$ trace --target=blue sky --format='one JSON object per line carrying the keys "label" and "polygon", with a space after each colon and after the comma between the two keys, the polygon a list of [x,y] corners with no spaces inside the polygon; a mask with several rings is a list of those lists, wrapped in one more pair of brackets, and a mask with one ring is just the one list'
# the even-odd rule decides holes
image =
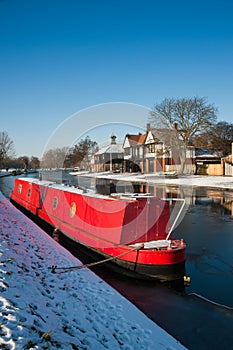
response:
{"label": "blue sky", "polygon": [[[57,128],[69,117],[79,111],[99,104],[113,102],[123,102],[145,106],[149,109],[156,103],[167,97],[205,97],[219,109],[218,119],[233,123],[233,2],[229,0],[197,0],[193,1],[151,0],[97,0],[0,0],[0,131],[6,131],[14,142],[17,155],[40,156],[47,141]],[[146,113],[136,117],[129,113],[124,119],[125,123],[144,127],[147,121]],[[83,131],[88,124],[87,119],[81,117],[78,123]],[[102,122],[98,116],[91,113],[92,126]],[[108,121],[112,123],[118,122],[118,118],[109,116]]]}

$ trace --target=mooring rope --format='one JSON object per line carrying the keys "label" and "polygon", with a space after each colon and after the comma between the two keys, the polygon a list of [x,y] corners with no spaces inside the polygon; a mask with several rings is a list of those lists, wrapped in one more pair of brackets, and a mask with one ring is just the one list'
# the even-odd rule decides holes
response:
{"label": "mooring rope", "polygon": [[188,296],[195,296],[205,301],[218,307],[224,308],[229,310],[233,310],[233,307],[232,307],[222,304],[215,302],[201,295],[194,292],[193,293],[189,293]]}
{"label": "mooring rope", "polygon": [[[51,272],[54,273],[64,273],[69,272],[73,270],[77,270],[85,268],[87,268],[102,264],[106,262],[114,260],[130,253],[130,252],[137,251],[144,248],[144,244],[141,244],[131,249],[116,256],[113,256],[100,261],[98,261],[91,263],[76,266],[66,267],[58,267],[55,265],[54,264],[51,268]],[[55,271],[58,270],[62,270],[64,271],[57,272]]]}

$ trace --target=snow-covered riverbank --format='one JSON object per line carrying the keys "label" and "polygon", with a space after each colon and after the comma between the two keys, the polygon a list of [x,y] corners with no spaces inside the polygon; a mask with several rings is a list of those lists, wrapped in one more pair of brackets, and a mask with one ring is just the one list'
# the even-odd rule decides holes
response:
{"label": "snow-covered riverbank", "polygon": [[97,350],[104,349],[171,349],[185,349],[181,344],[144,315],[133,305],[88,269],[59,274],[52,274],[51,265],[64,266],[75,266],[81,264],[80,262],[21,213],[0,193],[0,333],[0,347],[4,349],[77,349]]}
{"label": "snow-covered riverbank", "polygon": [[12,174],[8,172],[1,172],[0,170],[0,179],[2,177],[11,176]]}

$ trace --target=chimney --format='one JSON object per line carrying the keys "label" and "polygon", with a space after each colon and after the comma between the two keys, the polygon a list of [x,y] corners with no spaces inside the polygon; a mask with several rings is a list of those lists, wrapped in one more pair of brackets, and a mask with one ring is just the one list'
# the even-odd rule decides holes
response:
{"label": "chimney", "polygon": [[111,140],[111,144],[116,144],[116,136],[113,134],[112,133]]}
{"label": "chimney", "polygon": [[149,132],[151,128],[150,123],[147,123],[146,126],[146,131]]}
{"label": "chimney", "polygon": [[179,123],[175,122],[173,124],[174,129],[177,130],[178,130],[178,124]]}

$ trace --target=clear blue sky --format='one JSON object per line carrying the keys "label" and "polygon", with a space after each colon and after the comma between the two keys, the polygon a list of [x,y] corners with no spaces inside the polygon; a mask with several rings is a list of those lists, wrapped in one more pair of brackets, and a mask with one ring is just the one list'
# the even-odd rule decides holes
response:
{"label": "clear blue sky", "polygon": [[[233,1],[229,0],[153,0],[19,0],[0,0],[0,131],[6,131],[14,142],[17,155],[40,156],[48,139],[53,132],[66,118],[83,109],[97,104],[120,101],[138,104],[150,108],[167,97],[205,97],[219,109],[218,119],[233,122]],[[131,116],[124,122],[144,126],[147,121],[146,116],[136,120]],[[80,127],[85,128],[86,118],[80,118]],[[109,122],[118,122],[112,119],[110,115]]]}

